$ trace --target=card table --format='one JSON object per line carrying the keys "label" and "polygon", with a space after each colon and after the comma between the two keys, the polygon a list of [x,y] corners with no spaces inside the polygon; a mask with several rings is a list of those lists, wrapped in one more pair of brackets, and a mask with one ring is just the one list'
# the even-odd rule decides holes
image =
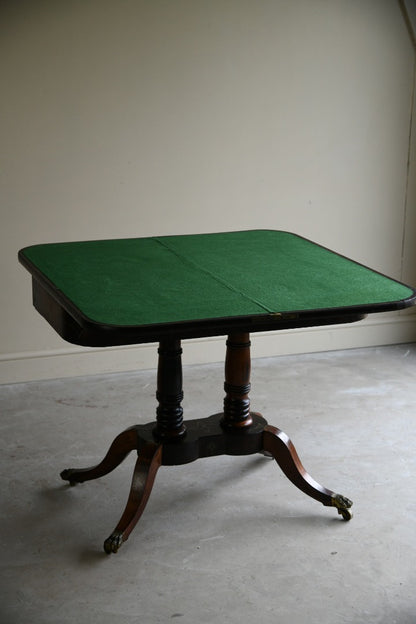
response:
{"label": "card table", "polygon": [[[274,458],[286,476],[304,493],[326,506],[335,507],[344,520],[350,520],[352,502],[346,497],[320,485],[306,472],[291,441],[283,431],[267,423],[262,415],[250,410],[250,333],[355,322],[372,313],[403,309],[416,303],[416,293],[414,289],[293,233],[273,230],[251,230],[220,233],[52,243],[33,245],[19,251],[19,260],[32,276],[33,305],[64,340],[81,346],[100,347],[154,342],[159,344],[156,389],[156,419],[148,424],[133,426],[117,435],[101,462],[90,468],[71,468],[63,471],[60,476],[72,485],[101,477],[115,469],[132,450],[138,453],[127,503],[118,525],[104,543],[105,553],[116,553],[129,536],[144,510],[159,466],[190,463],[199,458],[221,455],[246,455],[258,453]],[[221,335],[228,336],[226,343],[224,397],[222,411],[206,418],[185,420],[181,404],[183,397],[182,381],[181,342],[187,339]]]}

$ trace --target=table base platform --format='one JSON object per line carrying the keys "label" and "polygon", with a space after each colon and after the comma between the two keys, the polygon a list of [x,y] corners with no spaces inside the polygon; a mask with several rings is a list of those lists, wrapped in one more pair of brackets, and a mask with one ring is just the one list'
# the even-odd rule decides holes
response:
{"label": "table base platform", "polygon": [[285,475],[303,492],[326,506],[335,507],[344,520],[350,520],[352,502],[346,497],[320,485],[305,470],[289,437],[281,430],[269,424],[260,414],[249,411],[250,344],[249,333],[229,335],[227,342],[227,352],[225,364],[225,387],[224,411],[207,418],[183,421],[181,402],[183,397],[182,384],[181,345],[178,339],[167,340],[160,344],[156,397],[159,401],[156,421],[142,425],[135,425],[122,432],[115,438],[103,460],[95,466],[82,469],[65,469],[60,476],[72,485],[101,477],[111,472],[124,460],[131,451],[137,451],[138,456],[133,473],[131,487],[126,506],[117,526],[104,543],[105,553],[116,553],[129,536],[142,514],[149,498],[159,466],[179,465],[190,463],[200,458],[223,455],[247,455],[259,453],[274,458]]}

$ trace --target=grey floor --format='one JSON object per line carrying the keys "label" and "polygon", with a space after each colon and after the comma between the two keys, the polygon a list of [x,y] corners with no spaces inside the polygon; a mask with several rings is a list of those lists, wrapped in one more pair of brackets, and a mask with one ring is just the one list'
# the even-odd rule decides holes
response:
{"label": "grey floor", "polygon": [[[349,522],[300,492],[282,475],[276,463],[261,456],[209,458],[182,467],[161,467],[145,513],[131,536],[116,555],[106,556],[101,545],[117,523],[127,496],[134,459],[133,455],[107,477],[71,488],[60,481],[59,472],[68,466],[88,466],[97,462],[117,433],[132,424],[153,420],[155,371],[67,379],[0,387],[1,407],[1,579],[0,624],[150,624],[174,621],[184,624],[206,623],[319,624],[355,623],[412,624],[416,622],[416,453],[416,344],[253,360],[251,406],[290,435],[307,470],[324,486],[342,493],[354,500],[354,518]],[[185,417],[196,418],[220,411],[222,402],[223,369],[221,365],[184,367]]]}

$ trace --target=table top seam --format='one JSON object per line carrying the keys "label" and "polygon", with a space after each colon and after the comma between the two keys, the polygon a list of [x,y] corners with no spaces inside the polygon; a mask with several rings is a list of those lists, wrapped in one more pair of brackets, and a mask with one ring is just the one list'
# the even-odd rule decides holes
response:
{"label": "table top seam", "polygon": [[227,281],[222,278],[218,275],[199,264],[196,261],[172,248],[166,241],[162,241],[161,237],[152,237],[152,239],[173,254],[182,261],[188,264],[202,273],[209,276],[217,282],[231,291],[238,294],[252,303],[256,304],[269,314],[273,314],[275,311],[265,304],[240,289],[237,288]]}

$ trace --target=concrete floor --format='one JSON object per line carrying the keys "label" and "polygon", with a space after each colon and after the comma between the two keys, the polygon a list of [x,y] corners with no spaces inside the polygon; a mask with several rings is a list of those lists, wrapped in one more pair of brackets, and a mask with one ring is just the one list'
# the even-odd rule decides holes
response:
{"label": "concrete floor", "polygon": [[[307,470],[322,484],[353,499],[354,518],[349,522],[300,492],[283,476],[275,462],[261,456],[208,458],[185,466],[161,467],[145,513],[128,541],[116,555],[106,556],[101,544],[115,526],[125,505],[134,459],[133,455],[109,476],[71,488],[60,481],[59,472],[67,466],[88,466],[98,462],[117,433],[133,423],[153,421],[155,371],[68,379],[1,387],[1,559],[2,585],[0,620],[1,624],[108,624],[199,623],[326,624],[349,623],[408,624],[416,622],[416,500],[414,484],[416,475],[416,344],[318,354],[253,360],[251,406],[290,435]],[[220,411],[222,403],[223,365],[184,368],[185,417],[196,418]]]}

